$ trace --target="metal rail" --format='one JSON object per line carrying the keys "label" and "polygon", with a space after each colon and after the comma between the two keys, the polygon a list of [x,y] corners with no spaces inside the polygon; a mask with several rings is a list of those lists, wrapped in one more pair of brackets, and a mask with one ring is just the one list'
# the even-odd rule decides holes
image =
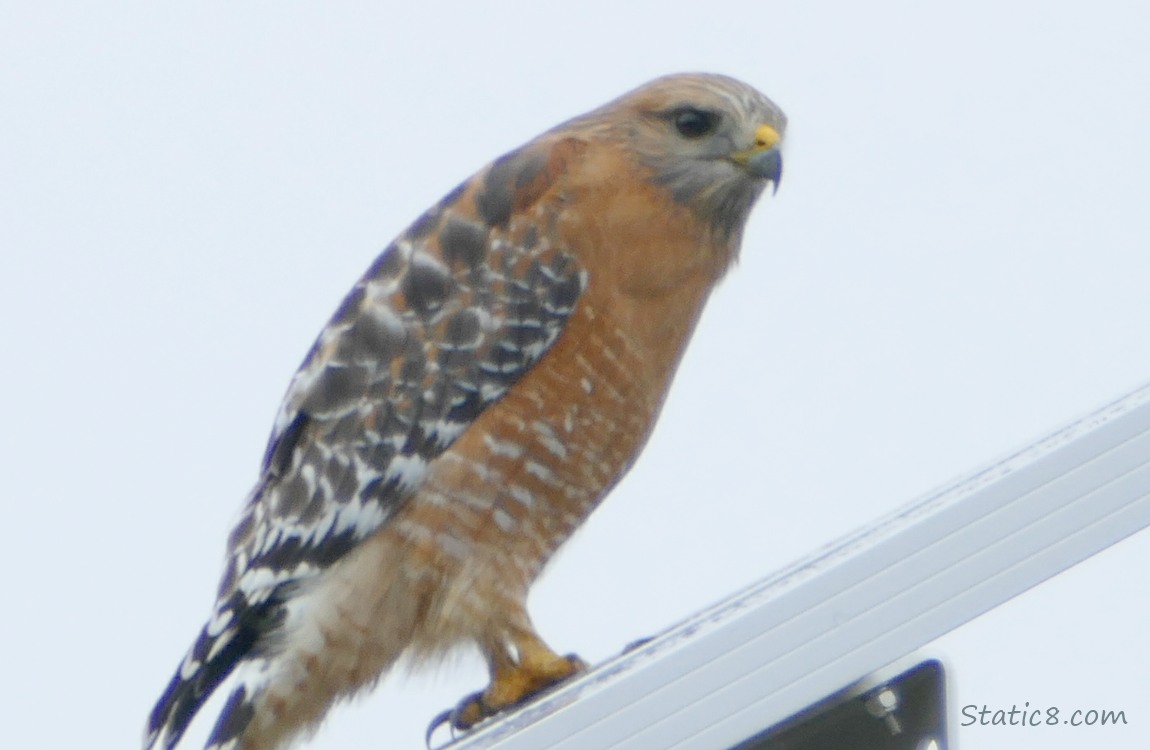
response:
{"label": "metal rail", "polygon": [[722,750],[741,742],[1150,524],[1150,385],[1119,400],[987,468],[903,508],[682,623],[640,647],[603,664],[513,714],[489,724],[452,745],[452,750],[593,750],[609,748],[624,750]]}

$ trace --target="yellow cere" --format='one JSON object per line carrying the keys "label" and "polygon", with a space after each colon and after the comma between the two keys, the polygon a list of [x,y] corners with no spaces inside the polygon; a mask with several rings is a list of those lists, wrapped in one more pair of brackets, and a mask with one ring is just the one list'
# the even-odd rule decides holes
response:
{"label": "yellow cere", "polygon": [[780,135],[774,128],[769,125],[763,124],[758,127],[755,132],[756,140],[755,150],[759,151],[771,149],[777,145],[781,139]]}

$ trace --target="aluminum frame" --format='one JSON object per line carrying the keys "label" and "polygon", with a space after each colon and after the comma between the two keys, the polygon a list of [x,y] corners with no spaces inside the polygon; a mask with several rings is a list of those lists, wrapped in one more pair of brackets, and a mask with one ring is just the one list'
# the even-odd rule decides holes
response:
{"label": "aluminum frame", "polygon": [[913,503],[685,621],[642,646],[605,663],[512,714],[492,722],[453,744],[451,750],[598,750],[720,750],[731,747],[849,685],[1150,524],[1150,386],[1146,386],[1010,456]]}

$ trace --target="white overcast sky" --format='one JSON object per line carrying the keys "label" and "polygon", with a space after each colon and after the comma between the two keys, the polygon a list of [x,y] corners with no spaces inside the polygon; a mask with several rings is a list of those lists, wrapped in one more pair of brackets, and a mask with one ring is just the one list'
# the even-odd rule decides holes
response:
{"label": "white overcast sky", "polygon": [[[134,748],[145,716],[211,607],[226,533],[255,474],[280,396],[312,339],[371,258],[429,204],[488,161],[556,123],[660,74],[689,70],[724,72],[755,84],[790,115],[783,188],[754,212],[739,266],[711,301],[643,459],[550,568],[531,599],[540,632],[557,648],[599,661],[826,543],[1150,380],[1150,190],[1150,6],[1144,2],[632,1],[484,3],[293,2],[105,3],[0,0],[0,383],[8,399],[0,442],[4,473],[3,709],[6,747]],[[962,748],[1145,748],[1150,742],[1150,649],[1146,637],[1150,537],[1141,533],[940,640],[929,653],[945,656],[954,676],[950,721],[964,704],[1125,709],[1127,728],[955,729]],[[485,681],[479,660],[465,657],[429,678],[390,679],[367,699],[335,711],[309,748],[420,748],[427,719]]]}

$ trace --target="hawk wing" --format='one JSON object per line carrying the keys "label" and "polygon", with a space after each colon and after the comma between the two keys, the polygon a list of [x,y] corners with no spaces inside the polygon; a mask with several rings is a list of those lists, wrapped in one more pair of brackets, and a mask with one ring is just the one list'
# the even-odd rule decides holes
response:
{"label": "hawk wing", "polygon": [[263,635],[275,629],[294,587],[332,564],[383,525],[423,481],[429,463],[443,453],[483,410],[500,398],[555,343],[587,282],[586,272],[551,238],[556,209],[545,198],[574,148],[569,141],[545,146],[537,142],[504,157],[447,196],[386,248],[348,295],[318,338],[289,387],[267,448],[260,478],[229,541],[228,562],[214,612],[151,715],[145,747],[152,747],[163,733],[166,748],[174,745],[201,704]]}

